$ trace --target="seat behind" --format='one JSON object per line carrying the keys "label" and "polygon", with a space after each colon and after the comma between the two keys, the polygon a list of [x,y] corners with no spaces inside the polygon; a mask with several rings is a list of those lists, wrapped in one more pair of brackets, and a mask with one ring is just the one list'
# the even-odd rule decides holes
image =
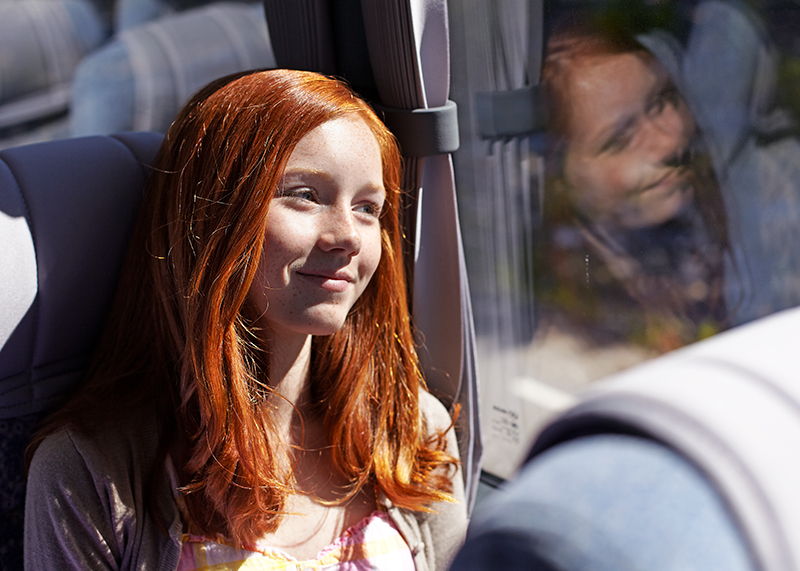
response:
{"label": "seat behind", "polygon": [[[134,28],[120,31],[106,44],[83,59],[76,71],[72,87],[72,99],[69,122],[71,136],[106,134],[127,130],[143,130],[165,132],[185,102],[197,91],[211,81],[226,75],[250,69],[276,67],[261,3],[214,2],[207,5],[168,15]],[[147,4],[138,1],[126,4]]]}
{"label": "seat behind", "polygon": [[133,133],[57,141],[0,151],[0,569],[22,569],[22,530],[25,487],[21,457],[30,435],[43,414],[54,407],[79,380],[96,343],[111,300],[147,175],[163,136],[153,133]]}

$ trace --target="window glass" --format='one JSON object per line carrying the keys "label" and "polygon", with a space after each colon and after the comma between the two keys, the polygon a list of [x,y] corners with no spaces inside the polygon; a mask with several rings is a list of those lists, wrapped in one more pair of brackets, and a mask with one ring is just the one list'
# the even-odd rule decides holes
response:
{"label": "window glass", "polygon": [[694,2],[545,2],[542,35],[537,34],[537,3],[520,0],[450,0],[453,97],[459,105],[462,145],[455,158],[457,187],[476,324],[485,447],[484,470],[502,478],[512,474],[544,421],[569,405],[579,390],[601,377],[800,302],[800,152],[796,114],[800,102],[800,6],[793,2],[746,3],[717,0]]}

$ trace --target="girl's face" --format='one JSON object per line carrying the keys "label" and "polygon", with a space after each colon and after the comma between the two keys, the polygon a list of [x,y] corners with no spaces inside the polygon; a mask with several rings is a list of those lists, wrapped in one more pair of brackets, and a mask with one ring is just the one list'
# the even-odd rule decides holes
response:
{"label": "girl's face", "polygon": [[570,109],[569,140],[565,156],[564,173],[572,203],[593,222],[629,229],[658,225],[674,217],[691,202],[693,195],[685,159],[695,128],[692,117],[664,69],[656,62],[637,53],[589,56],[577,61],[572,72],[569,96]]}
{"label": "girl's face", "polygon": [[249,294],[262,314],[261,320],[273,334],[297,333],[307,335],[330,335],[341,328],[349,311],[366,288],[378,265],[381,255],[381,229],[379,217],[385,200],[381,154],[377,141],[364,120],[356,115],[329,121],[317,127],[300,140],[290,157],[283,177],[269,208],[264,249],[258,273]]}

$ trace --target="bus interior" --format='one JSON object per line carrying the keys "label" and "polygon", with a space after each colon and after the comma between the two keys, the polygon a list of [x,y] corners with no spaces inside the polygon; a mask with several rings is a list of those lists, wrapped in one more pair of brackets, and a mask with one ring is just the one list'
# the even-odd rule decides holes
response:
{"label": "bus interior", "polygon": [[[762,476],[772,483],[758,511],[743,493],[726,500],[756,568],[800,569],[800,495],[781,510],[769,502],[791,491],[769,478],[800,463],[784,456],[800,429],[755,397],[729,390],[745,370],[781,396],[775,406],[800,410],[800,392],[793,381],[800,363],[794,341],[800,318],[800,217],[800,4],[791,0],[271,0],[261,2],[201,0],[0,0],[0,457],[0,569],[21,569],[25,482],[22,459],[31,432],[79,380],[102,327],[141,190],[163,134],[186,99],[214,78],[249,69],[293,68],[342,77],[371,104],[397,137],[404,156],[406,263],[414,325],[427,385],[448,407],[459,409],[456,426],[470,507],[478,515],[505,483],[557,442],[578,437],[582,431],[562,419],[608,416],[641,428],[596,428],[601,432],[643,433],[683,453],[717,488],[738,490]],[[732,465],[703,462],[712,452],[692,443],[710,441],[725,432],[736,442],[784,437],[782,463],[759,440]],[[706,432],[672,432],[688,414],[714,425]],[[759,475],[728,476],[745,460],[765,467]],[[662,417],[639,402],[659,402],[677,414]],[[635,404],[607,406],[626,396]]]}

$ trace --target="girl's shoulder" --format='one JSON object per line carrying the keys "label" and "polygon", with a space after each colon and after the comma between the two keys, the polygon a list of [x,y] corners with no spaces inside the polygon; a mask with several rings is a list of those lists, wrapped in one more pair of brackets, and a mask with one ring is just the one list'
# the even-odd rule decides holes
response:
{"label": "girl's shoulder", "polygon": [[158,427],[147,415],[143,415],[137,420],[125,420],[104,429],[83,430],[70,426],[64,426],[47,435],[37,447],[32,457],[28,473],[29,503],[31,490],[39,489],[46,494],[56,490],[67,490],[67,496],[77,498],[84,493],[86,498],[115,496],[118,501],[124,496],[131,496],[121,501],[126,505],[144,491],[158,451]]}
{"label": "girl's shoulder", "polygon": [[121,417],[116,423],[101,427],[91,428],[78,428],[70,425],[59,428],[44,438],[37,448],[32,461],[31,470],[36,462],[63,462],[72,463],[79,461],[89,466],[99,465],[127,465],[133,462],[149,462],[155,456],[159,441],[159,427],[152,415],[143,414],[136,417]]}
{"label": "girl's shoulder", "polygon": [[86,431],[64,426],[45,437],[34,453],[29,470],[26,495],[25,550],[26,566],[32,568],[85,569],[98,568],[98,562],[132,562],[129,568],[150,568],[151,560],[158,560],[172,539],[164,536],[148,514],[149,498],[154,499],[160,520],[172,529],[177,519],[173,509],[164,499],[171,499],[170,490],[160,483],[156,489],[151,488],[151,476],[158,453],[157,424],[147,421],[148,414],[135,421],[122,420],[108,430]]}
{"label": "girl's shoulder", "polygon": [[452,419],[444,405],[440,400],[424,389],[420,389],[419,396],[419,401],[420,413],[425,421],[428,432],[440,432],[450,427],[452,423]]}

